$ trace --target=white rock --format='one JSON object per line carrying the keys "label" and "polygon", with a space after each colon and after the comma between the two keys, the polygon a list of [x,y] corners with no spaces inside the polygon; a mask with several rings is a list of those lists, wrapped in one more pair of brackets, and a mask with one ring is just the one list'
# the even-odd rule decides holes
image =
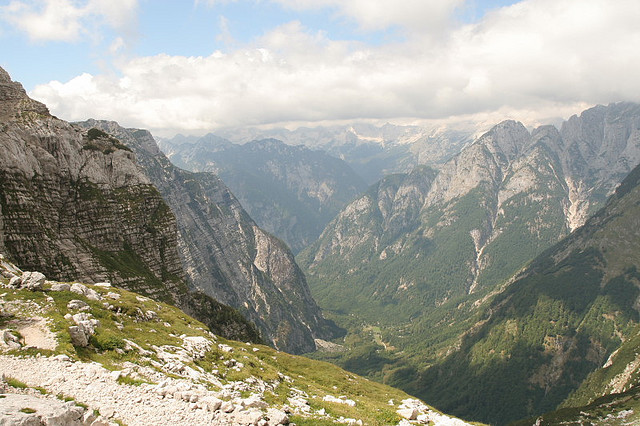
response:
{"label": "white rock", "polygon": [[79,310],[83,308],[88,308],[89,306],[86,302],[76,299],[72,299],[74,300],[69,301],[67,305],[67,309],[72,310]]}
{"label": "white rock", "polygon": [[402,408],[397,410],[398,414],[406,419],[411,420],[416,420],[418,415],[418,411],[416,408],[412,407],[408,407],[406,408]]}
{"label": "white rock", "polygon": [[266,415],[269,420],[269,426],[280,425],[284,425],[289,423],[289,419],[286,413],[277,409],[272,408],[267,410],[267,414]]}
{"label": "white rock", "polygon": [[56,282],[51,285],[51,291],[70,291],[71,286],[67,283],[60,283]]}
{"label": "white rock", "polygon": [[76,293],[76,294],[85,295],[88,288],[83,284],[79,283],[73,283],[70,288],[70,291]]}
{"label": "white rock", "polygon": [[205,403],[208,410],[212,412],[214,412],[221,408],[222,402],[221,400],[213,396],[206,396],[200,399],[200,403]]}
{"label": "white rock", "polygon": [[[2,400],[2,410],[0,413],[0,424],[4,425],[27,426],[33,425],[66,426],[83,426],[82,417],[84,413],[84,408],[75,405],[75,403],[70,404],[54,399],[39,397],[34,395],[12,394],[4,394]],[[36,411],[33,413],[26,413],[19,411],[27,407]]]}
{"label": "white rock", "polygon": [[95,283],[94,286],[103,287],[103,288],[107,288],[112,286],[111,283],[107,282],[101,282],[99,283]]}
{"label": "white rock", "polygon": [[39,272],[27,272],[29,271],[23,273],[21,279],[22,283],[21,287],[33,291],[42,290],[44,283],[46,279],[45,275]]}
{"label": "white rock", "polygon": [[226,413],[230,413],[234,411],[235,407],[233,403],[229,401],[224,401],[221,406],[220,409],[222,411]]}
{"label": "white rock", "polygon": [[338,403],[348,405],[354,407],[356,406],[356,402],[354,400],[348,399],[344,397],[337,398],[331,395],[327,395],[323,397],[323,401],[327,402]]}

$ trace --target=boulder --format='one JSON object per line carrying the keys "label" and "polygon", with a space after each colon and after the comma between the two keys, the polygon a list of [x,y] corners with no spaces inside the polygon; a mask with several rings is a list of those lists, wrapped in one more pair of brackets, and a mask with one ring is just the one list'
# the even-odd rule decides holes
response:
{"label": "boulder", "polygon": [[58,282],[51,284],[51,291],[70,291],[71,286],[67,283],[56,283]]}
{"label": "boulder", "polygon": [[397,410],[397,413],[402,417],[409,420],[416,420],[418,415],[418,410],[414,407],[405,407],[407,408],[402,408]]}
{"label": "boulder", "polygon": [[89,337],[91,336],[85,328],[80,325],[75,326],[70,326],[68,329],[69,335],[70,333],[71,343],[75,346],[80,347],[84,347],[88,346],[89,342]]}
{"label": "boulder", "polygon": [[88,308],[89,306],[86,302],[76,299],[72,299],[74,300],[69,301],[67,305],[67,309],[72,310],[79,310],[84,308]]}
{"label": "boulder", "polygon": [[3,330],[0,335],[0,337],[3,343],[11,349],[20,349],[21,347],[20,341],[18,337],[13,334],[10,330]]}
{"label": "boulder", "polygon": [[17,276],[15,276],[11,278],[8,284],[9,287],[16,288],[20,288],[22,281],[21,277]]}
{"label": "boulder", "polygon": [[205,404],[207,409],[212,412],[214,412],[221,408],[222,402],[221,400],[213,396],[206,396],[202,398],[201,397],[200,402]]}
{"label": "boulder", "polygon": [[277,409],[272,408],[268,410],[266,415],[269,420],[269,426],[281,425],[285,425],[289,424],[289,419],[286,413]]}
{"label": "boulder", "polygon": [[259,421],[263,419],[263,413],[259,411],[255,410],[251,410],[249,411],[241,411],[234,414],[234,420],[235,420],[234,424],[243,425],[257,425]]}
{"label": "boulder", "polygon": [[[52,426],[82,426],[86,424],[83,420],[85,409],[77,405],[73,402],[65,403],[56,399],[46,398],[41,398],[34,395],[12,394],[4,394],[2,400],[2,410],[0,410],[0,424],[9,426],[28,425],[39,426],[43,425]],[[24,408],[30,408],[32,412],[25,412]]]}
{"label": "boulder", "polygon": [[22,273],[21,281],[22,281],[21,287],[33,291],[37,291],[42,290],[44,283],[46,279],[45,275],[39,272],[27,272]]}
{"label": "boulder", "polygon": [[77,294],[83,295],[89,299],[89,300],[93,300],[97,301],[102,299],[99,293],[83,284],[77,283],[73,283],[70,288],[70,292],[71,291]]}

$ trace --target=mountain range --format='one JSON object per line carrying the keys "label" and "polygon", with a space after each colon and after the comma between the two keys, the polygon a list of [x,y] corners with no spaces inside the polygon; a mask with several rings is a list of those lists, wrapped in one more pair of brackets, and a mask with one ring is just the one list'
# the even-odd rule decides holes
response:
{"label": "mountain range", "polygon": [[242,205],[261,227],[285,241],[296,253],[317,239],[325,225],[347,204],[363,191],[367,185],[345,162],[326,153],[301,146],[292,146],[275,139],[256,140],[242,145],[234,144],[227,140],[209,134],[190,143],[172,144],[173,140],[182,141],[178,138],[161,141],[161,147],[176,166],[196,172],[213,172],[221,178],[238,198]]}
{"label": "mountain range", "polygon": [[[210,171],[187,171],[173,165],[147,130],[122,128],[116,122],[92,120],[71,124],[55,118],[0,68],[0,286],[1,370],[19,375],[0,382],[0,391],[14,393],[70,392],[107,411],[102,413],[68,407],[65,415],[81,416],[83,424],[107,424],[117,413],[135,423],[141,416],[136,410],[151,407],[178,422],[199,422],[205,418],[238,423],[285,424],[290,414],[297,424],[463,424],[401,393],[330,366],[281,353],[256,343],[263,341],[276,349],[306,354],[397,387],[457,416],[493,424],[632,424],[640,420],[640,233],[640,105],[625,103],[594,107],[555,126],[528,129],[516,121],[504,121],[472,141],[474,132],[444,132],[440,143],[416,128],[394,126],[272,131],[293,139],[316,133],[315,144],[347,148],[339,139],[349,134],[356,149],[376,147],[373,157],[359,157],[383,177],[365,190],[348,163],[311,149],[265,138],[236,145],[211,134],[199,141],[180,136],[164,147],[184,165],[219,171],[232,169],[247,190],[263,180],[263,195],[279,190],[296,202],[310,202],[312,214],[338,212],[314,242],[295,258],[284,242],[261,229],[224,181]],[[273,224],[293,217],[269,206]],[[41,415],[38,410],[18,410],[10,416]],[[324,317],[316,301],[348,334]],[[58,379],[61,370],[81,383]],[[416,152],[429,152],[430,160],[417,158]],[[207,331],[214,333],[246,342],[230,342]],[[314,239],[298,239],[300,249]],[[96,386],[86,386],[87,378],[95,377]],[[391,162],[372,167],[380,157]],[[130,407],[131,398],[145,403]],[[182,401],[192,404],[188,414]]]}
{"label": "mountain range", "polygon": [[[246,321],[245,316],[257,325],[263,339],[280,349],[300,353],[315,350],[314,338],[330,338],[333,332],[331,324],[324,320],[310,294],[304,277],[286,246],[256,226],[220,179],[209,173],[195,174],[175,168],[158,149],[153,138],[147,131],[122,128],[114,123],[94,121],[75,126],[51,116],[45,106],[28,98],[22,87],[2,71],[1,75],[3,131],[0,135],[1,216],[0,249],[25,268],[38,270],[57,280],[106,281],[176,305],[212,326],[219,320],[232,316],[238,324],[230,324],[231,337],[258,341],[258,331]],[[220,302],[231,305],[244,315],[223,306]]]}
{"label": "mountain range", "polygon": [[[434,389],[443,388],[416,378],[457,351],[468,333],[484,323],[491,302],[513,281],[512,277],[533,259],[579,226],[600,207],[621,181],[640,160],[640,106],[633,104],[622,103],[595,107],[571,118],[559,128],[544,126],[530,132],[522,124],[512,121],[500,123],[436,170],[425,167],[417,168],[412,173],[387,176],[342,211],[323,232],[319,240],[300,254],[298,260],[308,274],[313,293],[323,308],[331,310],[340,323],[352,331],[353,351],[327,357],[359,372],[401,387],[425,398],[436,398]],[[480,383],[471,392],[462,392],[465,403],[454,397],[448,407],[481,420],[500,423],[518,418],[501,405],[477,404],[471,393],[482,393]],[[522,418],[531,412],[552,408],[539,401],[517,412]],[[476,378],[479,372],[472,368],[456,378],[466,383],[472,373]],[[384,351],[363,350],[363,340]],[[428,376],[446,386],[452,383],[439,376]],[[476,411],[464,411],[466,403]]]}

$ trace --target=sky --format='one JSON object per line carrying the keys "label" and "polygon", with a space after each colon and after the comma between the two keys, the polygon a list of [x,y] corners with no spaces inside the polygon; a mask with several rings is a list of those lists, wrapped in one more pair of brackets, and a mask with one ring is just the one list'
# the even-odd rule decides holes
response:
{"label": "sky", "polygon": [[123,126],[150,129],[155,135],[202,134],[218,129],[256,126],[293,128],[304,125],[358,122],[410,124],[516,119],[531,125],[558,118],[566,118],[591,106],[621,101],[640,101],[640,0],[153,0],[0,0],[0,65],[23,84],[30,96],[45,103],[54,115],[71,122],[90,118],[116,120]]}

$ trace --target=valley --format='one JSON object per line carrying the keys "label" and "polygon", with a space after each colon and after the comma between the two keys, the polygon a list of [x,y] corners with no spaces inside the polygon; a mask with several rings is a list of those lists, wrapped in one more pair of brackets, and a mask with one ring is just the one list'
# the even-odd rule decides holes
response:
{"label": "valley", "polygon": [[[280,413],[297,424],[467,424],[457,418],[492,425],[593,421],[597,424],[629,424],[638,418],[640,295],[640,211],[640,105],[625,102],[592,107],[556,126],[545,125],[530,129],[515,120],[502,121],[486,131],[445,129],[438,132],[412,126],[359,126],[239,133],[235,139],[280,135],[285,141],[264,138],[236,143],[214,134],[157,141],[150,132],[98,119],[69,123],[55,117],[3,71],[0,75],[0,181],[0,251],[3,255],[2,306],[6,363],[21,363],[15,355],[29,353],[29,363],[78,363],[99,362],[105,370],[129,368],[133,378],[161,388],[160,370],[174,374],[165,352],[192,350],[155,326],[178,327],[207,340],[207,355],[181,354],[184,362],[214,389],[221,406],[211,409],[192,400],[195,418],[220,419],[221,424],[264,424]],[[49,308],[70,303],[72,285],[83,289],[81,300],[100,321],[58,314]],[[148,321],[164,342],[159,346],[137,333]],[[247,353],[237,370],[225,359],[226,348]],[[40,306],[33,313],[4,309],[29,300]],[[46,329],[38,339],[18,321],[43,325]],[[32,289],[26,270],[45,273]],[[73,333],[106,326],[79,342]],[[252,408],[246,400],[250,388],[263,402]],[[28,374],[17,377],[35,389],[50,376],[31,382]],[[139,340],[126,346],[121,326]],[[172,319],[158,319],[149,302]],[[91,399],[112,415],[113,406]],[[236,376],[248,364],[251,374]],[[97,398],[72,389],[80,398]],[[219,408],[226,402],[233,405],[228,412]],[[104,298],[127,301],[117,306]],[[111,373],[99,370],[105,382]],[[295,374],[291,382],[279,376]]]}

